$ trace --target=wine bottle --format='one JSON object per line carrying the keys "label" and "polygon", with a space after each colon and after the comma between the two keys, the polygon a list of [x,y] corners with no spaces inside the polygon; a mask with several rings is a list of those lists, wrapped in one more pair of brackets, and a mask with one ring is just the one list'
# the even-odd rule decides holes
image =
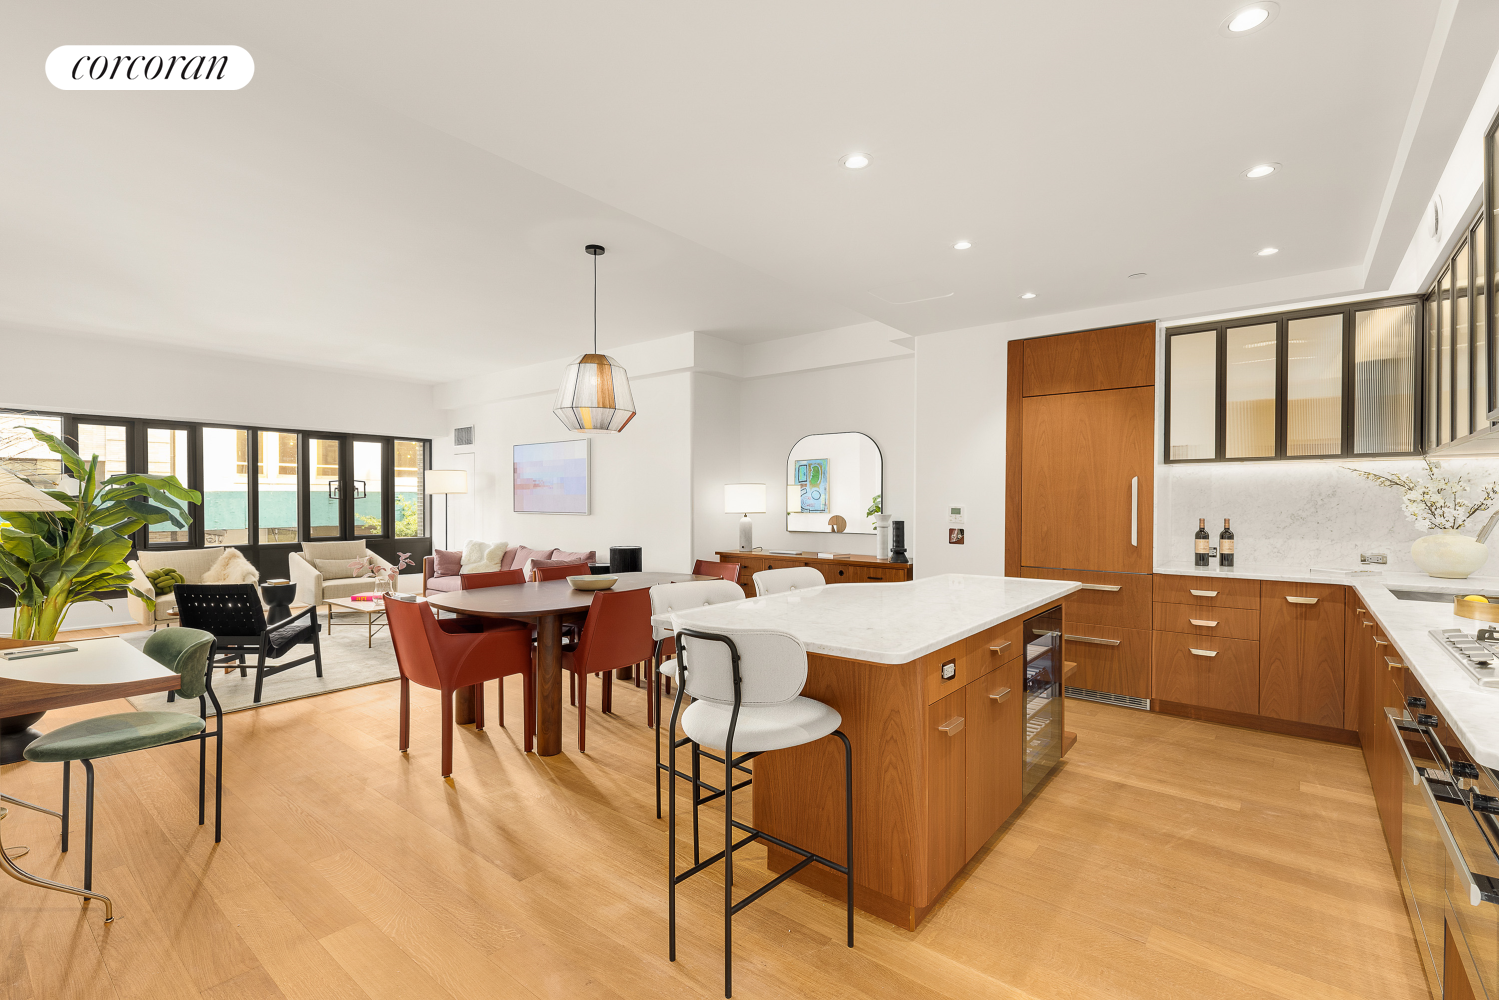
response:
{"label": "wine bottle", "polygon": [[1230,568],[1234,566],[1234,534],[1230,527],[1230,519],[1225,518],[1223,531],[1219,535],[1219,561],[1220,567]]}
{"label": "wine bottle", "polygon": [[1200,567],[1206,567],[1210,565],[1209,545],[1209,535],[1205,528],[1205,518],[1199,518],[1199,527],[1195,534],[1194,557],[1194,565]]}

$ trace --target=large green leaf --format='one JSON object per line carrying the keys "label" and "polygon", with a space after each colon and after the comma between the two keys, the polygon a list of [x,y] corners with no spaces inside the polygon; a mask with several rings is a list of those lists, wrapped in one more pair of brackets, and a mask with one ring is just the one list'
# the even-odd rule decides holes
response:
{"label": "large green leaf", "polygon": [[58,549],[36,534],[21,531],[12,527],[0,528],[0,546],[16,558],[32,564],[57,558]]}
{"label": "large green leaf", "polygon": [[75,451],[59,438],[38,428],[27,426],[27,430],[31,431],[33,435],[61,458],[64,464],[75,477],[82,480],[87,476],[87,470],[85,464],[81,458]]}

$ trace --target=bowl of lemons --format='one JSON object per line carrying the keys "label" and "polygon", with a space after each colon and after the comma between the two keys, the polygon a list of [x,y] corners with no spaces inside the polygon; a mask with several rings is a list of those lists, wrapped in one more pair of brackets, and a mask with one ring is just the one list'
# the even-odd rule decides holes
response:
{"label": "bowl of lemons", "polygon": [[1461,617],[1488,622],[1499,622],[1499,602],[1493,602],[1486,596],[1475,594],[1454,596],[1454,614]]}

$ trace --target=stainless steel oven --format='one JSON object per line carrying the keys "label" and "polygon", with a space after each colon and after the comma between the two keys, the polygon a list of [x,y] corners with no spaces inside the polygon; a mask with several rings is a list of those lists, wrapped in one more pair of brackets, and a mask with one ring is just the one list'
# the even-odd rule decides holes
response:
{"label": "stainless steel oven", "polygon": [[1026,619],[1024,623],[1025,650],[1024,677],[1025,700],[1022,736],[1022,796],[1028,796],[1060,761],[1062,743],[1061,678],[1063,666],[1062,608],[1058,605]]}
{"label": "stainless steel oven", "polygon": [[[1408,720],[1399,709],[1385,709],[1404,763],[1401,857],[1402,887],[1433,996],[1444,996],[1444,984],[1452,971],[1444,968],[1450,953],[1461,961],[1468,980],[1478,994],[1499,1000],[1499,784],[1492,770],[1465,759],[1459,747],[1444,745],[1434,730],[1437,719],[1422,714]],[[1446,947],[1450,932],[1453,948]]]}

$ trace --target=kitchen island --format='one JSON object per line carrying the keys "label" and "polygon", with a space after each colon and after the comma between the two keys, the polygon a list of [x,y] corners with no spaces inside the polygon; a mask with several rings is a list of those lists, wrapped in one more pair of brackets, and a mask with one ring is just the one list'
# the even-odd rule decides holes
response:
{"label": "kitchen island", "polygon": [[[1060,759],[1062,748],[1062,599],[1079,584],[1052,580],[946,575],[905,582],[830,586],[706,607],[676,614],[677,625],[696,629],[773,628],[795,635],[809,652],[808,679],[803,694],[837,708],[854,754],[854,835],[855,905],[906,929],[915,929],[964,864],[981,848]],[[832,739],[766,755],[754,761],[753,824],[767,833],[839,862],[844,861],[842,748]],[[845,890],[842,877],[814,865],[795,877],[841,899]],[[777,873],[793,866],[797,857],[771,846],[767,864]],[[670,628],[670,616],[655,621]]]}

